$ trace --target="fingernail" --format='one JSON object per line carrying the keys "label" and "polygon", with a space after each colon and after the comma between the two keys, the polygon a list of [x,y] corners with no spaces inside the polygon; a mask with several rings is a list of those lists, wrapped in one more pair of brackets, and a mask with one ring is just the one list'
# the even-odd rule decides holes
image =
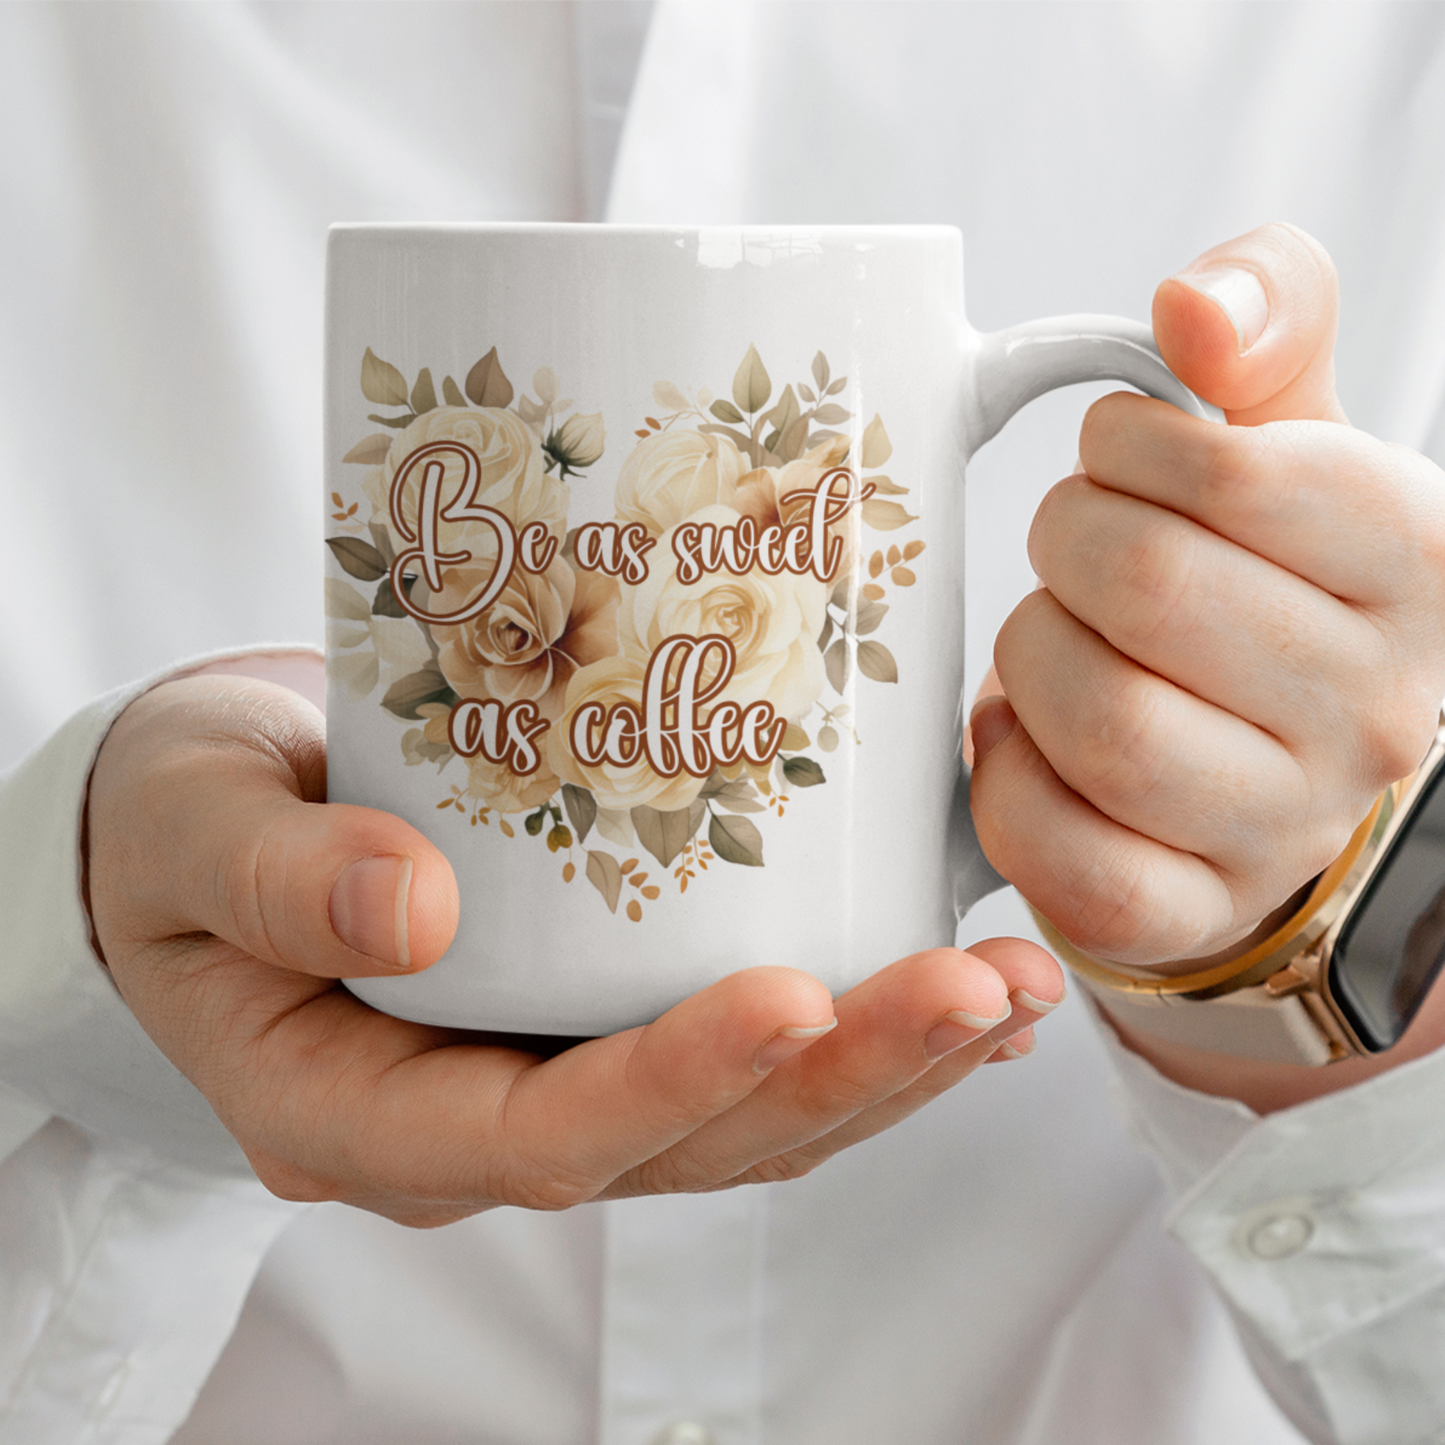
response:
{"label": "fingernail", "polygon": [[1240,356],[1246,354],[1264,331],[1269,315],[1268,298],[1258,277],[1251,271],[1233,267],[1210,267],[1181,273],[1175,278],[1208,298],[1223,310],[1235,329]]}
{"label": "fingernail", "polygon": [[971,755],[970,767],[977,768],[990,751],[1012,731],[1017,721],[1016,713],[1003,695],[991,695],[978,701],[971,712],[968,727],[969,748]]}
{"label": "fingernail", "polygon": [[753,1063],[754,1071],[759,1074],[766,1074],[788,1059],[805,1049],[816,1040],[832,1031],[838,1025],[835,1017],[825,1025],[808,1027],[796,1026],[785,1026],[777,1031],[760,1049]]}
{"label": "fingernail", "polygon": [[1048,1015],[1062,1003],[1064,996],[1053,1002],[1046,1002],[1036,998],[1021,988],[1012,991],[1009,996],[1011,1001],[1017,1005],[1039,1015]]}
{"label": "fingernail", "polygon": [[348,866],[336,881],[330,894],[329,909],[333,929],[341,940],[352,949],[391,966],[404,969],[410,967],[407,909],[409,890],[413,872],[413,859],[406,857],[384,856],[360,860]]}
{"label": "fingernail", "polygon": [[973,1041],[986,1031],[1005,1021],[1009,1013],[987,1018],[960,1009],[949,1012],[926,1034],[923,1045],[925,1054],[930,1060],[936,1060]]}
{"label": "fingernail", "polygon": [[1005,1060],[1011,1060],[1021,1058],[1033,1053],[1036,1047],[1036,1039],[1033,1034],[1029,1033],[1020,1046],[1008,1041],[1001,1043],[995,1051],[995,1056]]}

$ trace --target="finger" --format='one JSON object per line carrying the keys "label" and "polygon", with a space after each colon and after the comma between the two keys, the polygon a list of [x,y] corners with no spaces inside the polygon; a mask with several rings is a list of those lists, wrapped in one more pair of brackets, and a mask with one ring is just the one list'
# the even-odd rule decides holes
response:
{"label": "finger", "polygon": [[[1035,944],[1018,938],[996,938],[969,945],[968,954],[989,964],[1008,991],[1009,1010],[1006,1019],[943,1055],[909,1084],[826,1133],[766,1160],[727,1182],[737,1184],[798,1177],[845,1149],[892,1127],[971,1075],[982,1063],[1033,1051],[1034,1024],[1046,1017],[1064,1000],[1065,988],[1063,972],[1054,958]],[[800,1073],[822,1061],[805,1058],[795,1066]]]}
{"label": "finger", "polygon": [[971,805],[980,843],[992,866],[1006,877],[1074,944],[1088,953],[1126,963],[1151,966],[1196,956],[1240,937],[1279,899],[1260,899],[1251,917],[1250,879],[1241,880],[1242,902],[1217,870],[1200,857],[1175,849],[1115,822],[1062,782],[1003,699],[988,700],[989,717],[974,716],[975,739],[981,754],[971,778]]}
{"label": "finger", "polygon": [[[1135,663],[1294,744],[1338,729],[1340,699],[1353,697],[1390,661],[1385,640],[1371,620],[1307,581],[1177,513],[1076,476],[1051,489],[1034,521],[1029,543],[1030,559],[1049,592],[1025,600],[1004,628],[1026,633],[1054,622],[1047,597]],[[1017,635],[1008,641],[1010,688],[1021,682]],[[1051,759],[1058,760],[1045,738],[1030,725],[1030,731]],[[1064,651],[1043,654],[1044,659],[1068,664]],[[1093,662],[1097,649],[1092,647],[1078,662]],[[1035,693],[1046,682],[1034,678]]]}
{"label": "finger", "polygon": [[1346,421],[1334,390],[1333,350],[1338,310],[1336,269],[1322,246],[1298,228],[1274,222],[1205,252],[1183,271],[1161,284],[1154,298],[1152,326],[1164,360],[1187,387],[1224,409],[1230,424],[1250,426],[1286,417]]}
{"label": "finger", "polygon": [[[1314,804],[1309,775],[1275,736],[1170,681],[1148,662],[1143,667],[1075,618],[1048,591],[1039,591],[1026,598],[1006,621],[995,644],[996,661],[1012,710],[1059,779],[1103,814],[1128,829],[1204,859],[1230,873],[1245,873],[1267,862],[1279,867],[1283,818],[1305,817]],[[1373,795],[1362,777],[1359,803],[1365,808]]]}
{"label": "finger", "polygon": [[616,1182],[608,1194],[668,1192],[706,1187],[729,1179],[765,1159],[824,1133],[914,1080],[942,1050],[956,1046],[955,1036],[972,1038],[1008,1016],[1006,991],[996,972],[979,960],[954,949],[938,949],[904,959],[884,969],[835,1001],[839,1029],[812,1047],[794,1066],[781,1070],[746,1101]]}
{"label": "finger", "polygon": [[585,1043],[545,1061],[517,1051],[461,1045],[437,1047],[433,1034],[374,1013],[336,991],[272,1024],[258,1040],[252,1067],[255,1078],[285,1078],[288,1086],[263,1109],[269,1156],[306,1159],[323,1197],[418,1199],[454,1202],[470,1210],[492,1202],[553,1210],[590,1199],[619,1174],[667,1148],[763,1084],[770,1046],[788,1031],[794,1052],[806,1048],[832,1025],[833,1003],[822,983],[795,970],[771,968],[738,973],[687,1000],[644,1028]]}
{"label": "finger", "polygon": [[97,761],[91,800],[94,837],[125,838],[125,846],[92,858],[92,885],[103,942],[112,926],[137,938],[209,932],[262,962],[322,977],[376,975],[427,966],[443,954],[455,930],[458,907],[455,879],[443,855],[409,824],[381,811],[318,802],[317,777],[324,777],[324,739],[320,713],[288,690],[252,680],[202,676],[167,684],[138,700],[118,720]]}
{"label": "finger", "polygon": [[1179,512],[1347,601],[1376,607],[1396,602],[1410,578],[1439,563],[1436,535],[1442,494],[1438,470],[1415,454],[1348,429],[1307,422],[1280,422],[1254,429],[1213,427],[1152,399],[1118,393],[1099,400],[1086,414],[1080,436],[1080,461],[1093,482]]}

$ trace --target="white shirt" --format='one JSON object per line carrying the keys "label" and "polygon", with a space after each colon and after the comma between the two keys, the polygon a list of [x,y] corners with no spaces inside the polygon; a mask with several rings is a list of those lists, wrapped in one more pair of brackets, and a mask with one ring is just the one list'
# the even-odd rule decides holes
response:
{"label": "white shirt", "polygon": [[[95,695],[214,647],[320,635],[319,381],[322,233],[332,219],[567,219],[598,212],[623,221],[951,221],[965,231],[972,321],[985,329],[1060,310],[1146,315],[1152,286],[1207,245],[1279,215],[1320,235],[1341,267],[1340,392],[1357,425],[1445,458],[1445,16],[1439,8],[725,5],[658,5],[620,128],[644,8],[625,6],[30,8],[0,10],[0,180],[7,198],[0,362],[9,605],[0,616],[0,756],[17,757]],[[1438,1056],[1269,1120],[1175,1087],[1095,1033],[1077,1000],[1047,1021],[1031,1061],[985,1070],[913,1120],[790,1185],[533,1215],[505,1210],[422,1235],[335,1205],[302,1212],[266,1197],[203,1103],[139,1032],[92,956],[77,887],[77,820],[89,759],[125,693],[82,713],[0,788],[0,1075],[9,1090],[0,1121],[0,1442],[326,1442],[812,1445],[816,1442],[1298,1442],[1249,1369],[1228,1315],[1237,1315],[1257,1369],[1310,1438],[1359,1444],[1442,1438],[1445,1407],[1445,1060]],[[1037,496],[1070,466],[1082,401],[1071,394],[1036,403],[971,464],[969,675],[981,675],[996,625],[1030,583],[1021,539]],[[1003,894],[966,919],[961,939],[1026,928],[1017,901]]]}

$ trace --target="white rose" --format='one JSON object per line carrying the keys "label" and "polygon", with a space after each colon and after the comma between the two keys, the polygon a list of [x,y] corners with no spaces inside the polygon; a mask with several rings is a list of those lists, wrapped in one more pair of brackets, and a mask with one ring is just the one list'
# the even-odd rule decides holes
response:
{"label": "white rose", "polygon": [[623,463],[616,486],[617,519],[625,523],[640,523],[655,537],[704,507],[731,502],[736,482],[747,467],[743,456],[728,438],[688,430],[659,433],[640,442]]}
{"label": "white rose", "polygon": [[[624,588],[617,620],[622,651],[644,669],[654,650],[669,636],[721,635],[730,641],[736,654],[735,674],[716,700],[732,700],[743,706],[756,701],[769,701],[778,717],[799,720],[809,711],[823,690],[825,675],[817,640],[823,626],[830,586],[809,574],[799,576],[786,572],[773,576],[756,567],[741,578],[728,572],[705,574],[691,584],[679,580],[670,529],[648,556],[649,576],[635,587]],[[710,506],[692,514],[689,522],[736,528],[742,516],[729,506]]]}

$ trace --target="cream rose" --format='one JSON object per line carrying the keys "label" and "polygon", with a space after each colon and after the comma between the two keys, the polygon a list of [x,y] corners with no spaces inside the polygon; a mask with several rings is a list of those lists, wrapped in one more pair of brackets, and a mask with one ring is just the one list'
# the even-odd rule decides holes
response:
{"label": "cream rose", "polygon": [[705,506],[731,502],[733,490],[746,465],[743,456],[728,438],[688,430],[660,433],[640,442],[624,462],[615,488],[617,519],[626,523],[640,523],[656,537]]}
{"label": "cream rose", "polygon": [[[396,534],[390,518],[390,496],[394,477],[410,455],[429,443],[448,441],[466,446],[477,456],[481,472],[475,501],[504,515],[518,532],[531,523],[542,522],[559,540],[565,532],[571,487],[546,473],[540,445],[532,431],[512,412],[496,408],[439,407],[424,413],[399,433],[374,480],[368,476],[366,491],[381,516],[385,517],[398,552],[408,546]],[[478,559],[496,557],[495,533],[481,520],[442,524],[438,544],[442,552],[470,551]],[[464,473],[462,459],[443,455],[445,470],[442,491],[444,505],[456,498]],[[413,535],[417,535],[417,501],[420,477],[406,487],[402,513]]]}
{"label": "cream rose", "polygon": [[[525,699],[537,702],[541,716],[553,720],[560,712],[568,682],[578,668],[617,652],[616,614],[620,589],[616,580],[599,573],[577,572],[559,556],[540,575],[516,567],[499,596],[477,616],[455,626],[431,625],[440,647],[439,663],[442,673],[459,695],[509,703]],[[464,565],[447,569],[442,591],[429,600],[429,608],[442,613],[455,611],[485,587],[491,569]]]}
{"label": "cream rose", "polygon": [[[623,653],[642,669],[657,647],[669,636],[722,635],[732,643],[736,656],[735,674],[718,697],[744,705],[756,701],[769,701],[778,717],[801,720],[820,696],[826,678],[817,640],[823,626],[830,586],[812,576],[787,573],[771,576],[756,567],[740,578],[728,572],[705,574],[691,584],[680,581],[672,545],[674,530],[668,530],[648,557],[650,573],[642,583],[624,591],[617,622]],[[692,514],[689,522],[736,528],[742,516],[731,507],[711,506]]]}
{"label": "cream rose", "polygon": [[544,759],[532,774],[520,776],[505,764],[493,763],[479,755],[465,759],[468,770],[468,793],[484,805],[504,814],[530,812],[549,800],[560,788],[560,781]]}
{"label": "cream rose", "polygon": [[605,761],[587,765],[573,754],[570,729],[579,709],[588,704],[597,704],[603,718],[616,703],[626,703],[641,716],[645,666],[626,656],[613,656],[576,671],[568,686],[563,712],[545,736],[547,763],[561,780],[590,790],[602,808],[625,811],[643,805],[665,812],[683,809],[694,801],[705,782],[682,771],[671,779],[654,772],[643,749],[629,766]]}

